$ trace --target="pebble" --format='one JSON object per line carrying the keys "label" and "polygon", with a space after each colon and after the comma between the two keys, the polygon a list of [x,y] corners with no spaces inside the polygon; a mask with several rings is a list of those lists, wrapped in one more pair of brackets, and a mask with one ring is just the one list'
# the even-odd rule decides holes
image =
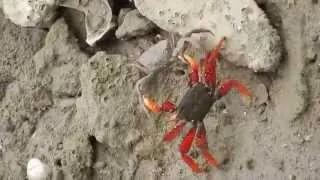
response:
{"label": "pebble", "polygon": [[282,146],[283,148],[287,148],[288,146],[288,144],[283,144]]}
{"label": "pebble", "polygon": [[58,169],[54,169],[53,174],[52,180],[64,180],[64,175],[62,170]]}
{"label": "pebble", "polygon": [[260,105],[257,110],[258,114],[262,115],[265,111],[266,109],[267,104],[265,103],[264,103]]}
{"label": "pebble", "polygon": [[223,102],[217,102],[215,105],[219,113],[220,112],[226,110],[226,104]]}
{"label": "pebble", "polygon": [[139,141],[141,137],[141,133],[137,130],[131,129],[133,130],[129,130],[129,132],[126,139],[125,138],[125,143],[128,147],[132,147],[134,145]]}
{"label": "pebble", "polygon": [[317,42],[319,39],[319,35],[318,34],[314,34],[312,37],[312,41],[315,42]]}
{"label": "pebble", "polygon": [[289,180],[296,180],[296,176],[294,175],[289,175]]}
{"label": "pebble", "polygon": [[246,163],[246,165],[249,170],[253,170],[254,168],[254,160],[253,159],[249,159]]}
{"label": "pebble", "polygon": [[263,116],[260,121],[263,122],[267,122],[268,120],[268,116],[267,118],[266,114],[263,114]]}
{"label": "pebble", "polygon": [[295,0],[287,0],[287,4],[289,9],[290,7],[295,5],[296,4]]}
{"label": "pebble", "polygon": [[226,110],[225,108],[222,112],[223,114],[227,114],[228,112],[227,108]]}
{"label": "pebble", "polygon": [[145,35],[149,33],[156,27],[155,24],[148,19],[141,15],[138,10],[135,9],[128,12],[124,15],[123,19],[119,19],[118,21],[122,21],[121,25],[118,28],[115,33],[116,37],[119,39],[129,39],[134,37],[141,36]]}
{"label": "pebble", "polygon": [[312,138],[312,135],[308,135],[304,137],[304,141],[306,142],[310,142]]}
{"label": "pebble", "polygon": [[261,83],[257,85],[253,88],[255,88],[254,92],[256,96],[255,102],[256,106],[259,106],[264,104],[267,105],[264,103],[267,103],[269,96],[268,91],[266,87],[263,83]]}
{"label": "pebble", "polygon": [[106,165],[106,163],[102,161],[98,161],[100,162],[95,163],[94,167],[97,169],[103,169]]}
{"label": "pebble", "polygon": [[317,54],[314,49],[315,48],[310,48],[307,50],[306,59],[308,63],[314,63],[317,59]]}

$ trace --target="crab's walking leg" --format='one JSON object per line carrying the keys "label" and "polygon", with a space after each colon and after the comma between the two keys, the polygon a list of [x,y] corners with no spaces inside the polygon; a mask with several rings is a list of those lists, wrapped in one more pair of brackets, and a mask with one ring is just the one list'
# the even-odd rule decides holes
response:
{"label": "crab's walking leg", "polygon": [[204,62],[205,70],[204,72],[205,80],[206,85],[210,87],[214,87],[216,84],[216,62],[218,58],[219,60],[220,54],[220,50],[222,46],[222,45],[226,38],[224,36],[219,42],[217,46],[215,47],[209,52],[207,54]]}
{"label": "crab's walking leg", "polygon": [[219,164],[219,163],[216,159],[208,150],[208,145],[206,137],[206,131],[205,127],[203,123],[200,123],[198,126],[197,132],[196,135],[196,146],[200,149],[201,153],[201,155],[205,158],[208,163],[208,164],[216,166],[220,165]]}
{"label": "crab's walking leg", "polygon": [[165,134],[163,138],[164,143],[165,142],[169,142],[173,140],[182,130],[186,124],[185,120],[184,122],[183,120],[182,122],[177,124],[176,126],[166,133]]}
{"label": "crab's walking leg", "polygon": [[173,103],[169,101],[168,100],[161,104],[163,105],[159,106],[153,99],[149,97],[143,96],[143,99],[144,103],[148,109],[152,111],[153,112],[163,112],[161,111],[167,112],[171,112],[175,111],[176,107],[177,106]]}
{"label": "crab's walking leg", "polygon": [[196,128],[194,127],[192,127],[187,134],[183,139],[182,143],[180,144],[180,148],[179,148],[182,158],[187,165],[192,169],[192,171],[197,173],[202,172],[199,165],[188,155],[187,154],[189,151],[193,142],[194,138],[196,134]]}
{"label": "crab's walking leg", "polygon": [[183,57],[181,56],[179,56],[180,59],[187,62],[189,65],[191,69],[191,72],[189,74],[189,84],[191,85],[195,84],[199,82],[199,64],[196,60],[191,57],[187,55],[183,55]]}
{"label": "crab's walking leg", "polygon": [[252,93],[244,86],[246,85],[244,85],[238,81],[234,80],[228,80],[222,83],[221,84],[218,90],[219,90],[219,94],[220,96],[224,96],[232,89],[230,88],[235,88],[239,91],[241,95],[249,97],[252,97]]}

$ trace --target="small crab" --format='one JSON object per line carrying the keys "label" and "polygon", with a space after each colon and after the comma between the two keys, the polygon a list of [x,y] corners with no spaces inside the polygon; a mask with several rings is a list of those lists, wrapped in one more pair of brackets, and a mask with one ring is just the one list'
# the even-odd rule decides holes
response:
{"label": "small crab", "polygon": [[[143,100],[146,107],[153,112],[157,113],[164,112],[168,112],[173,113],[173,117],[176,123],[174,128],[165,133],[163,140],[165,142],[170,142],[178,136],[188,122],[193,123],[191,128],[184,137],[179,147],[182,160],[196,173],[203,172],[203,170],[191,157],[188,153],[194,141],[196,146],[200,151],[200,153],[209,165],[221,167],[218,161],[209,151],[206,136],[206,129],[203,120],[214,103],[219,99],[224,96],[233,88],[237,89],[241,94],[247,97],[251,97],[252,95],[250,91],[242,84],[235,80],[227,80],[219,85],[216,80],[216,62],[219,58],[220,54],[220,50],[226,38],[224,37],[219,41],[218,45],[206,54],[204,61],[201,66],[203,67],[204,71],[200,73],[200,65],[196,59],[184,54],[178,58],[189,64],[190,69],[189,76],[189,85],[190,87],[177,107],[175,104],[168,100],[159,106],[153,98],[143,93]],[[203,78],[200,78],[199,75],[203,75]]]}

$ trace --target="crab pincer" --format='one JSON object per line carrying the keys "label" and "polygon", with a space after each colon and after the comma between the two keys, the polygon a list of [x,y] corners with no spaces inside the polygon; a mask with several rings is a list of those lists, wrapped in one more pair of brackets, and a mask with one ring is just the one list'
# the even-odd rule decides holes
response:
{"label": "crab pincer", "polygon": [[152,98],[144,96],[143,99],[144,103],[149,109],[150,110],[153,112],[162,112],[160,111],[169,112],[174,111],[176,107],[175,104],[170,101],[168,101],[168,100],[161,104],[163,105],[159,106]]}
{"label": "crab pincer", "polygon": [[200,66],[198,62],[194,59],[191,57],[187,55],[182,55],[184,56],[178,56],[181,60],[186,61],[189,65],[191,70],[189,74],[189,85],[191,86],[199,82],[199,66]]}

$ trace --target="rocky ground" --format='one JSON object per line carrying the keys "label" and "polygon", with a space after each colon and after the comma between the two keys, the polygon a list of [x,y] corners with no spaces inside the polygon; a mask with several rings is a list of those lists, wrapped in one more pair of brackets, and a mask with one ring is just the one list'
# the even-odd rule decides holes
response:
{"label": "rocky ground", "polygon": [[[216,0],[201,2],[194,0],[160,1],[156,0],[114,1],[108,5],[112,12],[104,13],[97,10],[97,14],[109,15],[105,24],[98,22],[92,11],[100,0],[95,0],[93,4],[84,3],[74,8],[74,4],[65,2],[57,11],[58,16],[49,28],[22,27],[14,24],[0,11],[0,179],[9,180],[27,179],[27,164],[30,158],[38,158],[50,168],[50,179],[58,180],[85,179],[132,179],[136,180],[167,179],[245,179],[261,179],[315,180],[320,179],[320,60],[317,56],[320,52],[320,5],[317,0],[296,1],[292,0],[242,0],[236,1]],[[162,136],[171,126],[167,114],[153,114],[146,110],[141,101],[141,92],[149,92],[160,102],[168,98],[178,103],[187,89],[187,66],[172,55],[181,50],[183,42],[189,42],[192,46],[186,47],[185,52],[200,58],[222,37],[226,36],[227,40],[218,65],[218,80],[234,78],[246,84],[254,94],[253,100],[249,103],[240,97],[237,91],[233,91],[216,103],[204,120],[207,130],[209,149],[222,163],[223,169],[212,167],[206,167],[206,173],[193,174],[180,158],[178,147],[181,137],[172,144],[161,143]],[[202,28],[211,30],[215,34],[194,32],[190,37],[180,37],[193,30]],[[192,149],[193,156],[202,163],[201,157]],[[97,26],[106,28],[94,31]],[[100,39],[95,43],[91,44],[96,38]]]}

